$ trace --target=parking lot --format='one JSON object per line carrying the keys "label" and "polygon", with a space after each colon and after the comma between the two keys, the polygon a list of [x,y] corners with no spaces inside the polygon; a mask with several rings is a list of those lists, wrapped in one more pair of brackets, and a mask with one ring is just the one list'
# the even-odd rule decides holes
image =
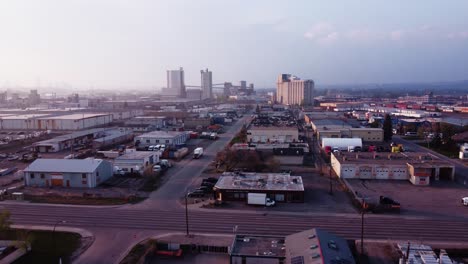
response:
{"label": "parking lot", "polygon": [[[238,201],[229,201],[220,206],[215,208],[247,210],[257,210],[260,208],[270,211],[295,212],[328,213],[332,212],[337,213],[353,213],[357,211],[352,205],[349,196],[343,187],[336,178],[332,178],[332,192],[330,195],[330,179],[327,174],[323,176],[316,172],[316,169],[299,166],[289,166],[283,168],[292,171],[292,175],[297,175],[302,176],[305,192],[305,203],[277,203],[274,208],[259,207],[248,205],[244,202]],[[206,170],[193,184],[193,188],[197,188],[201,183],[204,178],[212,177],[217,178],[223,173],[215,173],[214,170]],[[195,198],[199,202],[203,202],[204,207],[209,207],[207,200],[212,199],[213,195],[207,195],[203,198]]]}
{"label": "parking lot", "polygon": [[464,186],[451,182],[432,182],[430,186],[415,186],[408,181],[374,180],[348,180],[353,189],[358,192],[360,196],[372,199],[377,199],[381,195],[389,197],[397,201],[401,204],[401,214],[419,216],[448,217],[468,217],[468,207],[463,206],[460,198],[468,196],[468,190]]}

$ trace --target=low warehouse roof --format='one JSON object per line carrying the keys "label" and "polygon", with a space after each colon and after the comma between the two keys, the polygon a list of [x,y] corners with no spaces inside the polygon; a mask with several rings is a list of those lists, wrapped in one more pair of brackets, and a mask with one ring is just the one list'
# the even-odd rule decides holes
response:
{"label": "low warehouse roof", "polygon": [[99,165],[104,161],[100,159],[82,159],[84,160],[76,159],[37,159],[27,167],[24,171],[27,172],[60,172],[83,173],[90,173],[94,172]]}

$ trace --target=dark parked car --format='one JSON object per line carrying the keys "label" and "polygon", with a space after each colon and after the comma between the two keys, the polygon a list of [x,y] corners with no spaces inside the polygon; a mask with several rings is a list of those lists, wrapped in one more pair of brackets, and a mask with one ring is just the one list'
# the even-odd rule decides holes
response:
{"label": "dark parked car", "polygon": [[215,183],[219,180],[218,179],[213,177],[211,177],[203,179],[203,181]]}
{"label": "dark parked car", "polygon": [[214,187],[215,183],[204,181],[201,183],[201,186],[212,187],[210,188]]}
{"label": "dark parked car", "polygon": [[204,197],[205,193],[203,191],[199,190],[196,190],[187,194],[187,197],[194,198]]}

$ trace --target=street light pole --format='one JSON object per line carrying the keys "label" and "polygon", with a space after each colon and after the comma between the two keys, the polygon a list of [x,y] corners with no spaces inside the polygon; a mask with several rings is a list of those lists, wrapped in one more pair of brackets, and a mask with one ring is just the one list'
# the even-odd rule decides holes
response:
{"label": "street light pole", "polygon": [[[55,238],[55,231],[58,224],[62,223],[66,223],[66,221],[64,220],[61,220],[57,221],[54,225],[52,235],[53,240],[54,256],[57,255],[56,241]],[[61,264],[61,259],[59,256],[59,264]]]}
{"label": "street light pole", "polygon": [[365,255],[364,254],[364,200],[363,203],[361,210],[361,256]]}
{"label": "street light pole", "polygon": [[329,179],[330,187],[329,194],[332,195],[333,195],[332,180],[332,167],[330,163],[329,170]]}
{"label": "street light pole", "polygon": [[186,193],[185,196],[185,212],[186,228],[186,235],[188,238],[189,234],[189,227],[188,210],[188,193]]}

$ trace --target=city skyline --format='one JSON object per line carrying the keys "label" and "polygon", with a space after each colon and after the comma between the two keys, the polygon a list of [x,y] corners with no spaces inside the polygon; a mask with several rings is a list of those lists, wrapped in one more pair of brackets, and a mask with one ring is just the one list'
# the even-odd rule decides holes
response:
{"label": "city skyline", "polygon": [[278,1],[235,2],[197,1],[137,1],[88,1],[64,2],[48,0],[39,2],[19,1],[0,4],[0,28],[3,32],[0,55],[3,59],[0,63],[0,86],[68,86],[81,88],[126,87],[139,86],[165,87],[165,71],[181,66],[187,69],[188,84],[197,83],[200,69],[209,68],[214,74],[214,83],[249,79],[259,87],[275,87],[275,76],[283,72],[293,72],[304,78],[314,79],[318,85],[329,84],[422,82],[466,80],[468,25],[464,18],[464,10],[468,9],[466,1],[441,2],[437,1],[387,2],[364,1],[357,5],[350,3],[334,3],[298,1],[293,5],[285,5]]}

